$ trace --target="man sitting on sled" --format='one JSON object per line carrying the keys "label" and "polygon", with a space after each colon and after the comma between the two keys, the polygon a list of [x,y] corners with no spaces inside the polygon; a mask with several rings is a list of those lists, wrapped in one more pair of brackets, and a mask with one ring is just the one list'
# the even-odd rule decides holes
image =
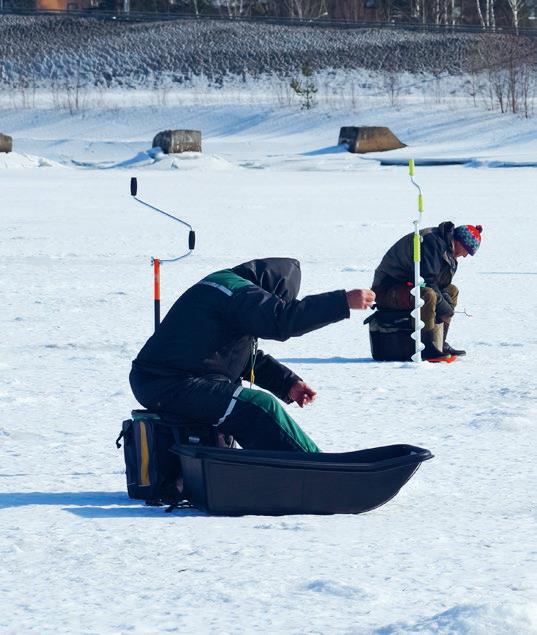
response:
{"label": "man sitting on sled", "polygon": [[[299,261],[286,258],[269,258],[252,261],[209,275],[182,294],[133,362],[130,378],[131,387],[136,398],[147,410],[172,414],[185,421],[210,424],[224,435],[232,435],[243,448],[252,449],[318,452],[319,448],[300,428],[273,395],[287,403],[296,402],[301,407],[314,400],[317,393],[289,369],[272,357],[257,349],[257,338],[284,341],[349,317],[351,309],[366,309],[374,303],[375,295],[370,289],[340,290],[308,296],[297,301],[301,278]],[[269,391],[273,394],[242,386],[243,379]]]}
{"label": "man sitting on sled", "polygon": [[[425,346],[422,352],[422,359],[430,359],[465,355],[466,351],[453,348],[447,343],[446,338],[458,299],[458,288],[451,283],[457,268],[457,258],[475,254],[480,245],[482,226],[464,225],[456,227],[449,220],[436,227],[420,230],[422,236],[420,273],[426,285],[420,290],[424,304],[421,309],[421,320],[425,323],[421,333],[422,341]],[[413,232],[399,240],[388,250],[375,272],[372,288],[376,295],[376,304],[379,309],[396,310],[411,310],[414,300],[410,293],[414,285]],[[444,335],[437,337],[442,329]]]}

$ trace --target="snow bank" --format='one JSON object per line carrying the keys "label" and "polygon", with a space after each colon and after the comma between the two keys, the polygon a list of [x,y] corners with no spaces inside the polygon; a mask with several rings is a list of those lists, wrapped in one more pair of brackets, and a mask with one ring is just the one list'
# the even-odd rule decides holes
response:
{"label": "snow bank", "polygon": [[447,610],[428,618],[410,624],[400,623],[389,625],[374,631],[376,635],[396,635],[406,633],[414,633],[436,635],[514,635],[529,635],[537,633],[537,605],[528,606],[506,605],[497,606],[489,604],[463,604],[454,606]]}
{"label": "snow bank", "polygon": [[159,170],[177,169],[182,170],[227,170],[233,167],[232,163],[216,155],[207,155],[203,153],[195,152],[186,152],[179,154],[164,154],[160,148],[151,148],[123,161],[116,162],[104,161],[98,162],[73,160],[72,163],[77,167],[96,169],[134,168],[139,169],[148,167]]}
{"label": "snow bank", "polygon": [[47,167],[60,167],[60,164],[48,158],[14,152],[8,153],[0,153],[0,169],[15,169],[24,168]]}

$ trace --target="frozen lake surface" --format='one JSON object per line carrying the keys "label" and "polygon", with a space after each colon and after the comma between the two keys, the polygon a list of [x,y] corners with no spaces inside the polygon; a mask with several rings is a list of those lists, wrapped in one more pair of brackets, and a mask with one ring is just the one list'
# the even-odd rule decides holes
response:
{"label": "frozen lake surface", "polygon": [[[4,111],[1,128],[14,136],[14,154],[0,155],[2,328],[0,383],[2,464],[0,468],[0,552],[3,563],[0,630],[7,635],[58,633],[352,633],[537,634],[537,573],[536,506],[537,338],[533,324],[537,308],[537,281],[535,191],[537,144],[534,121],[470,110],[414,107],[337,114],[218,105],[210,108],[121,108],[73,116],[51,111]],[[468,349],[468,357],[451,365],[376,363],[371,360],[365,314],[354,312],[351,319],[285,343],[263,342],[261,347],[295,370],[320,394],[308,408],[289,407],[292,415],[325,451],[343,451],[404,442],[428,448],[435,454],[389,504],[364,515],[215,518],[192,509],[165,514],[162,509],[144,507],[127,498],[122,457],[113,444],[123,421],[137,405],[128,386],[130,363],[153,328],[151,257],[170,258],[186,250],[187,235],[179,226],[131,201],[129,179],[137,176],[140,197],[189,221],[198,234],[195,254],[177,264],[162,266],[163,312],[183,290],[212,271],[258,257],[291,256],[302,261],[302,295],[334,289],[369,286],[384,250],[413,227],[417,196],[404,167],[379,165],[380,159],[464,159],[465,165],[435,165],[415,169],[425,200],[424,226],[446,221],[484,225],[483,242],[477,256],[461,261],[455,282],[460,289],[460,310],[449,333],[452,345]],[[362,158],[334,147],[341,124],[388,124],[409,148]],[[151,139],[158,130],[176,127],[202,129],[204,154],[163,157],[150,152]]]}

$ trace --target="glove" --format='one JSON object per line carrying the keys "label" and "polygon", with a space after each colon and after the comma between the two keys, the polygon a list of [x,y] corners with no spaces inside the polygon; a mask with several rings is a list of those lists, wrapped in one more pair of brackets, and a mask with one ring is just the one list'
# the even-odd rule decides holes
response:
{"label": "glove", "polygon": [[452,317],[454,314],[454,307],[451,301],[451,298],[447,292],[442,292],[437,294],[438,298],[437,300],[436,311],[437,316],[448,317]]}

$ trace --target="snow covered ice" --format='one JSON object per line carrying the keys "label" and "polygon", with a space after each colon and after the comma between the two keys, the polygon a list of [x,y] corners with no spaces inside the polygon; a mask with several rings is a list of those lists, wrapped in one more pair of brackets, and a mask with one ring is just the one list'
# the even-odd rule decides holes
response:
{"label": "snow covered ice", "polygon": [[[40,633],[361,633],[537,634],[536,460],[537,389],[535,168],[537,152],[533,120],[440,106],[408,105],[398,111],[380,107],[346,113],[218,104],[210,107],[149,107],[90,110],[72,117],[56,110],[2,111],[2,130],[14,136],[14,154],[0,157],[2,328],[0,445],[1,633]],[[307,409],[291,408],[292,415],[325,451],[343,451],[404,442],[428,448],[435,454],[389,504],[364,515],[216,518],[191,509],[167,514],[127,499],[122,456],[113,441],[135,404],[127,382],[130,363],[153,328],[151,256],[166,258],[184,252],[188,237],[181,227],[131,201],[129,179],[137,176],[140,197],[191,222],[197,234],[195,254],[177,264],[163,266],[161,276],[163,313],[181,292],[208,273],[256,257],[293,256],[302,262],[302,295],[333,289],[369,286],[381,255],[398,237],[412,230],[417,195],[403,166],[381,166],[379,159],[412,159],[459,159],[463,164],[415,168],[425,198],[424,226],[448,220],[485,226],[479,254],[461,261],[455,282],[460,289],[460,310],[450,332],[450,343],[468,350],[468,357],[451,365],[376,363],[371,360],[364,313],[353,312],[351,319],[286,343],[264,342],[262,347],[290,366],[320,393]],[[357,121],[388,126],[410,147],[381,155],[354,156],[334,148],[340,127]],[[168,127],[201,129],[204,153],[199,157],[162,157],[149,151],[153,134]]]}

